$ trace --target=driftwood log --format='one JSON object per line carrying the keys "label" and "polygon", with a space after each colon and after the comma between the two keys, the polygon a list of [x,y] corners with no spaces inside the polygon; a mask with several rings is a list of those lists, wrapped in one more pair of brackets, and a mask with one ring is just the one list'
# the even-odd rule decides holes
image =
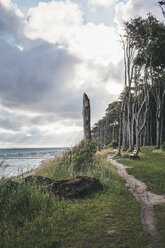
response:
{"label": "driftwood log", "polygon": [[86,196],[92,193],[103,189],[103,187],[99,179],[93,177],[83,176],[79,176],[74,178],[54,181],[48,178],[43,177],[39,176],[29,176],[25,178],[25,182],[34,182],[41,187],[44,191],[48,191],[52,192],[56,197],[57,195],[60,199],[63,198],[78,198]]}

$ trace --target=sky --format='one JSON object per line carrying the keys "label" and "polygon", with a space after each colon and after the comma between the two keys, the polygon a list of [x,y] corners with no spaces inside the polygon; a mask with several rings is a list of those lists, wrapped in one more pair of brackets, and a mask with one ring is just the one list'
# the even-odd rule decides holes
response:
{"label": "sky", "polygon": [[82,120],[82,96],[85,91],[90,99],[91,105],[92,125],[96,122],[104,115],[107,105],[117,99],[123,88],[124,78],[123,52],[120,37],[123,26],[123,22],[139,16],[146,17],[149,12],[153,13],[159,20],[164,20],[161,11],[155,0],[58,0],[54,1],[28,0],[0,0],[0,148],[33,147],[55,147],[72,146],[80,141],[83,137]]}

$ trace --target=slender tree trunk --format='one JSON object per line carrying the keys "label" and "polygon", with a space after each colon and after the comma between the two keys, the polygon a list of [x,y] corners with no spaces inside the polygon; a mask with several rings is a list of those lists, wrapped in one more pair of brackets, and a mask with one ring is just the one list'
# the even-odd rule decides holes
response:
{"label": "slender tree trunk", "polygon": [[139,151],[140,151],[140,135],[139,130],[137,124],[136,127],[136,150]]}
{"label": "slender tree trunk", "polygon": [[135,105],[133,102],[132,107],[132,114],[131,127],[131,137],[132,151],[134,148],[134,130],[135,116],[135,112],[134,114],[135,109]]}
{"label": "slender tree trunk", "polygon": [[128,114],[127,118],[128,116],[128,122],[127,120],[128,126],[128,141],[129,151],[132,151],[133,150],[132,137],[132,120],[131,105],[131,90],[129,90],[129,97],[127,109],[128,109],[127,112],[128,110]]}
{"label": "slender tree trunk", "polygon": [[160,95],[157,95],[157,104],[156,119],[156,149],[159,149],[160,147],[160,140],[161,124],[161,108]]}
{"label": "slender tree trunk", "polygon": [[161,126],[160,139],[160,144],[164,143],[163,142],[163,126],[164,120],[163,115],[164,117],[163,113],[164,115],[164,111],[163,109],[161,116]]}
{"label": "slender tree trunk", "polygon": [[160,147],[160,117],[157,117],[156,122],[156,149],[159,149]]}
{"label": "slender tree trunk", "polygon": [[123,150],[126,151],[127,149],[127,129],[126,114],[126,106],[124,102],[123,115],[122,127],[123,126],[122,128],[123,132],[123,138],[122,142]]}
{"label": "slender tree trunk", "polygon": [[118,147],[118,153],[117,153],[120,157],[121,153],[121,147],[122,133],[122,113],[123,105],[121,108],[121,111],[119,119],[119,134]]}

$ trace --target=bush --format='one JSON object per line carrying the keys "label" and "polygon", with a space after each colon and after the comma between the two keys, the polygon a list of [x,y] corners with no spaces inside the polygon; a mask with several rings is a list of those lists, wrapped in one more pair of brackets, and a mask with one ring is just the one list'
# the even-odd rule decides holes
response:
{"label": "bush", "polygon": [[165,142],[163,142],[162,146],[162,150],[165,151]]}
{"label": "bush", "polygon": [[83,171],[93,164],[94,158],[94,154],[96,153],[97,149],[97,142],[95,140],[91,140],[89,143],[85,144],[84,141],[80,142],[80,144],[79,144],[72,149],[72,162],[73,170],[76,172]]}
{"label": "bush", "polygon": [[122,154],[122,158],[129,158],[131,156],[127,153],[123,153],[125,154]]}
{"label": "bush", "polygon": [[113,140],[110,145],[110,147],[113,147],[114,149],[118,147],[118,141],[117,140]]}

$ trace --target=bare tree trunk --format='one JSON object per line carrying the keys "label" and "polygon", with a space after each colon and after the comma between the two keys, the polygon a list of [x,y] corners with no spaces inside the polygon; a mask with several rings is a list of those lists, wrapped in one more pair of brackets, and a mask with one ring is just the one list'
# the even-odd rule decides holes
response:
{"label": "bare tree trunk", "polygon": [[84,137],[84,141],[85,143],[89,143],[91,139],[91,134],[90,119],[90,101],[87,95],[84,92],[83,97],[83,123]]}
{"label": "bare tree trunk", "polygon": [[118,153],[117,153],[120,157],[121,153],[121,146],[122,132],[122,113],[123,105],[122,103],[121,111],[119,119],[119,135],[118,148]]}
{"label": "bare tree trunk", "polygon": [[161,90],[163,89],[159,88],[156,90],[156,94],[155,98],[157,107],[156,110],[156,149],[159,149],[161,144],[161,125],[163,116],[162,116],[164,101],[165,93],[165,89],[162,94]]}
{"label": "bare tree trunk", "polygon": [[161,115],[161,125],[160,138],[160,144],[164,143],[163,142],[163,126],[164,120],[163,115],[164,117],[163,113],[164,115],[164,109],[163,112]]}
{"label": "bare tree trunk", "polygon": [[136,150],[139,151],[140,151],[140,135],[139,130],[137,125],[136,128]]}
{"label": "bare tree trunk", "polygon": [[160,147],[160,129],[161,131],[160,125],[161,127],[160,122],[160,115],[158,115],[156,119],[156,149],[159,149]]}
{"label": "bare tree trunk", "polygon": [[123,118],[122,123],[123,137],[122,143],[123,149],[125,152],[127,149],[127,130],[126,115],[126,106],[124,103],[123,112]]}
{"label": "bare tree trunk", "polygon": [[150,144],[150,124],[149,126],[150,122],[150,114],[149,114],[151,110],[150,111],[150,107],[149,106],[149,110],[146,123],[146,136],[145,143],[148,147]]}
{"label": "bare tree trunk", "polygon": [[153,128],[152,116],[150,113],[151,123],[150,121],[149,132],[149,145],[152,146],[153,146],[153,130],[152,132]]}
{"label": "bare tree trunk", "polygon": [[[137,113],[136,120],[136,148],[139,152],[140,148],[141,142],[140,140],[142,131],[144,130],[146,123],[149,107],[149,90],[148,88],[144,99]],[[144,113],[143,113],[143,108],[145,107],[145,111]],[[143,114],[143,117],[142,119],[142,112]]]}
{"label": "bare tree trunk", "polygon": [[129,151],[132,151],[133,150],[132,137],[132,120],[131,105],[131,92],[129,89],[129,96],[127,110],[128,108],[128,114],[127,118],[128,116],[128,122],[127,120],[128,126],[128,141]]}
{"label": "bare tree trunk", "polygon": [[135,116],[135,105],[133,102],[132,107],[132,113],[131,128],[131,139],[132,151],[134,148],[134,130]]}
{"label": "bare tree trunk", "polygon": [[[146,129],[146,125],[143,132],[143,146],[146,146],[146,136],[147,134]],[[147,124],[147,121],[146,122]]]}

